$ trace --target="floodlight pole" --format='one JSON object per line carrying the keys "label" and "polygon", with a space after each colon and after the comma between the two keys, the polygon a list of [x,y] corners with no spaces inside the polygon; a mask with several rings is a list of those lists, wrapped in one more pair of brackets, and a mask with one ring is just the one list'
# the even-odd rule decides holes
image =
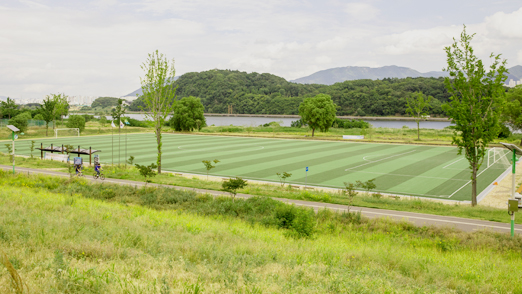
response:
{"label": "floodlight pole", "polygon": [[[512,185],[511,186],[511,199],[515,199],[515,185],[516,187],[515,177],[517,162],[517,158],[516,151],[517,150],[513,149],[513,164],[511,180]],[[515,237],[515,213],[514,213],[512,214],[511,215],[511,237]]]}
{"label": "floodlight pole", "polygon": [[12,131],[12,155],[13,159],[12,157],[13,170],[13,174],[15,174],[15,133],[16,132]]}

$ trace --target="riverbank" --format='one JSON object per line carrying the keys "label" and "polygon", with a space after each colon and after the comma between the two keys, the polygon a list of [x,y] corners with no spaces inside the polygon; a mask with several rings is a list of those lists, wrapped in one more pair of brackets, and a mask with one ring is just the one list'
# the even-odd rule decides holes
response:
{"label": "riverbank", "polygon": [[[209,117],[240,117],[263,118],[271,118],[275,119],[282,118],[291,118],[297,120],[301,117],[298,115],[293,115],[271,114],[236,114],[214,113],[204,113],[204,116]],[[338,118],[343,119],[348,119],[376,121],[415,121],[415,118],[411,117],[397,116],[385,116],[381,117],[375,116],[337,116]],[[422,120],[425,121],[450,122],[450,119],[445,117],[429,117]],[[147,114],[146,112],[134,111],[128,111],[127,114]]]}

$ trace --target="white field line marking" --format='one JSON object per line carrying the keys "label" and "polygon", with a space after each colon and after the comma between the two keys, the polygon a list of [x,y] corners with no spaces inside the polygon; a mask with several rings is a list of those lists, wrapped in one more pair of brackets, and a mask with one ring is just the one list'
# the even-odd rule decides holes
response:
{"label": "white field line marking", "polygon": [[[483,173],[487,170],[503,157],[505,157],[505,155],[504,155],[500,157],[488,167],[487,167],[481,172],[477,175],[477,178]],[[462,186],[450,195],[449,196],[448,198],[450,198],[455,194],[466,186],[470,183],[471,183],[471,180],[468,180],[468,182]]]}
{"label": "white field line marking", "polygon": [[[214,147],[204,148],[197,149],[187,148],[181,148],[184,146],[178,146],[178,149],[183,150],[195,151],[210,150],[215,149]],[[263,146],[258,149],[247,150],[250,151],[255,151],[264,149],[264,147]],[[246,148],[242,148],[239,150],[249,149],[248,147],[244,147]],[[235,151],[233,150],[228,150],[231,151]],[[258,148],[257,146],[256,148]]]}
{"label": "white field line marking", "polygon": [[[437,219],[423,217],[413,216],[400,215],[385,213],[373,212],[362,210],[359,211],[363,214],[373,214],[386,216],[393,217],[399,217],[407,219],[416,219],[429,221],[442,222],[456,224],[470,225],[480,227],[484,227],[501,229],[510,230],[510,227],[506,227],[496,226],[485,224],[480,224],[463,222],[451,220]],[[333,210],[349,211],[348,209],[342,208],[332,208],[324,206],[315,205],[309,204],[294,203],[294,204],[303,206],[321,208],[329,208]],[[520,228],[515,228],[516,231],[522,231]]]}
{"label": "white field line marking", "polygon": [[394,176],[399,176],[415,178],[419,178],[438,179],[447,180],[462,181],[466,181],[468,180],[460,179],[447,178],[437,177],[422,176],[410,175],[399,174],[389,173],[372,172],[364,171],[356,171],[359,173],[363,173],[378,174]]}
{"label": "white field line marking", "polygon": [[446,169],[447,167],[452,165],[464,159],[465,158],[460,158],[462,159],[459,159],[443,167],[443,169]]}
{"label": "white field line marking", "polygon": [[346,171],[358,168],[372,163],[378,162],[395,157],[411,153],[416,151],[417,150],[414,150],[407,152],[399,154],[398,154],[381,159],[380,160],[372,161],[369,162],[358,166],[346,169],[344,170]]}

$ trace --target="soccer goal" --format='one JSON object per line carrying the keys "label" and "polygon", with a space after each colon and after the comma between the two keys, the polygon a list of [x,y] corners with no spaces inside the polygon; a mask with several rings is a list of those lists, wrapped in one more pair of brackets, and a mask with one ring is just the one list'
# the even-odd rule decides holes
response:
{"label": "soccer goal", "polygon": [[62,137],[64,137],[76,136],[80,137],[80,129],[78,128],[63,128],[59,129],[55,129],[54,131],[55,133],[55,137],[58,138],[58,137],[59,132]]}
{"label": "soccer goal", "polygon": [[488,168],[492,167],[493,168],[506,169],[511,166],[511,163],[509,157],[508,159],[508,154],[510,154],[509,150],[508,150],[504,148],[499,148],[496,147],[488,149],[487,154],[487,166]]}

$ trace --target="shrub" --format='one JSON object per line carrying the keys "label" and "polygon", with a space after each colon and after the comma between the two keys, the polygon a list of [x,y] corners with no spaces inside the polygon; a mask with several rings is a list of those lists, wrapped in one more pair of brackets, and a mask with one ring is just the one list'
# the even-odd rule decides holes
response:
{"label": "shrub", "polygon": [[94,119],[94,115],[85,114],[81,115],[84,117],[85,121],[85,123],[86,123]]}
{"label": "shrub", "polygon": [[86,122],[84,117],[79,115],[71,115],[68,120],[66,125],[68,129],[69,128],[79,128],[82,133],[85,128],[85,124]]}
{"label": "shrub", "polygon": [[300,119],[296,121],[292,121],[291,123],[291,127],[300,128],[304,126],[308,126],[307,125],[302,119],[301,117]]}
{"label": "shrub", "polygon": [[15,126],[16,127],[22,132],[24,132],[27,130],[28,124],[28,120],[31,119],[30,113],[26,112],[24,112],[10,119],[8,123]]}
{"label": "shrub", "polygon": [[332,126],[333,127],[348,129],[357,128],[368,128],[371,124],[367,122],[362,120],[358,120],[352,119],[354,120],[348,120],[336,118],[333,123]]}
{"label": "shrub", "polygon": [[308,209],[298,208],[294,206],[290,205],[280,205],[274,212],[274,216],[276,226],[281,229],[289,229],[288,235],[295,238],[308,238],[312,236],[315,230],[315,215],[312,209]]}
{"label": "shrub", "polygon": [[234,199],[237,194],[237,190],[240,189],[245,188],[243,187],[247,186],[247,181],[246,181],[239,177],[235,177],[237,178],[231,178],[223,182],[222,185],[223,190],[230,193],[233,199]]}
{"label": "shrub", "polygon": [[135,165],[139,171],[140,175],[142,175],[147,183],[150,182],[150,178],[154,176],[156,176],[156,174],[153,169],[157,168],[157,165],[153,163],[152,163],[148,166],[137,164],[135,164]]}
{"label": "shrub", "polygon": [[146,127],[148,126],[146,122],[144,121],[136,120],[138,119],[128,118],[126,116],[127,121],[129,122],[129,126],[140,127]]}
{"label": "shrub", "polygon": [[43,114],[38,114],[40,113],[36,114],[33,118],[33,120],[44,120],[43,116],[41,115]]}

